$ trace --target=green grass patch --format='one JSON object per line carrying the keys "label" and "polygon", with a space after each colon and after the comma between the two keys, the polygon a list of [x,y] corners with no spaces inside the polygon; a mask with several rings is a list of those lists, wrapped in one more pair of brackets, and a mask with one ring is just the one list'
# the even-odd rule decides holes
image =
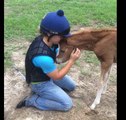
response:
{"label": "green grass patch", "polygon": [[4,66],[5,70],[10,67],[12,66],[11,55],[12,53],[9,51],[5,51],[4,54]]}

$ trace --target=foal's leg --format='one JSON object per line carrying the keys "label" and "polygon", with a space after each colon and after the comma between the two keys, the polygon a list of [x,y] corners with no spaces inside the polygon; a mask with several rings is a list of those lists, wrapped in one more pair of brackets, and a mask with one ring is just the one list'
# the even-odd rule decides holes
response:
{"label": "foal's leg", "polygon": [[98,87],[98,89],[95,100],[94,101],[90,107],[92,109],[93,109],[97,106],[96,105],[100,103],[101,95],[103,92],[104,88],[106,84],[105,80],[106,82],[105,78],[109,78],[106,76],[110,75],[108,74],[110,67],[110,65],[109,65],[104,62],[102,63],[101,64],[101,72],[100,79],[100,83]]}
{"label": "foal's leg", "polygon": [[[96,105],[100,103],[100,100],[102,92],[104,87],[102,83],[101,84],[100,86],[99,84],[99,88],[97,92],[96,97],[94,101],[90,107],[92,110],[95,109]],[[103,77],[102,73],[100,79],[104,78]]]}
{"label": "foal's leg", "polygon": [[112,68],[112,65],[111,65],[108,72],[106,73],[105,80],[105,85],[103,89],[102,94],[105,94],[107,89],[107,86],[109,79]]}

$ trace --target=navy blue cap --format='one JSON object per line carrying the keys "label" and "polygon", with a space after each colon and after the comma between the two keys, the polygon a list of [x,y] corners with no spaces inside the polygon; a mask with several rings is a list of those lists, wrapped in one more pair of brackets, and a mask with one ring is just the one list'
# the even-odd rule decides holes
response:
{"label": "navy blue cap", "polygon": [[63,10],[59,10],[55,12],[51,12],[47,13],[47,16],[46,14],[42,20],[41,19],[40,30],[42,32],[54,34],[60,34],[66,36],[68,35],[69,37],[70,32],[69,34],[70,30],[70,25],[67,19],[64,15],[64,11]]}

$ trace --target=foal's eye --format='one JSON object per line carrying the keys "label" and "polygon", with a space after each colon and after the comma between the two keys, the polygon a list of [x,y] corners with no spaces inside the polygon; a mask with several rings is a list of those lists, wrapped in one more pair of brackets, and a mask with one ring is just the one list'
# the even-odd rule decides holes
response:
{"label": "foal's eye", "polygon": [[64,53],[65,51],[64,50],[60,50],[60,52]]}

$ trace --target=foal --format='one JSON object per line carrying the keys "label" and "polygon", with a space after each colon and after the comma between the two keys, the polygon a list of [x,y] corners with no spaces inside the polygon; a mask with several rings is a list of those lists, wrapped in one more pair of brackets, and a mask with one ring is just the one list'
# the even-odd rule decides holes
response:
{"label": "foal", "polygon": [[95,100],[94,101],[90,107],[93,110],[96,106],[96,105],[100,103],[101,95],[103,92],[103,95],[106,91],[108,81],[111,69],[113,63],[116,63],[116,57],[117,59],[116,50],[117,50],[116,43],[117,45],[116,36],[116,28],[113,29],[102,29],[98,30],[90,29],[84,29],[74,33],[69,37],[67,39],[60,42],[60,50],[59,54],[57,58],[57,61],[60,63],[66,62],[69,59],[70,55],[74,48],[78,48],[81,50],[86,50],[93,51],[96,55],[101,64],[101,65],[100,84],[99,84]]}

